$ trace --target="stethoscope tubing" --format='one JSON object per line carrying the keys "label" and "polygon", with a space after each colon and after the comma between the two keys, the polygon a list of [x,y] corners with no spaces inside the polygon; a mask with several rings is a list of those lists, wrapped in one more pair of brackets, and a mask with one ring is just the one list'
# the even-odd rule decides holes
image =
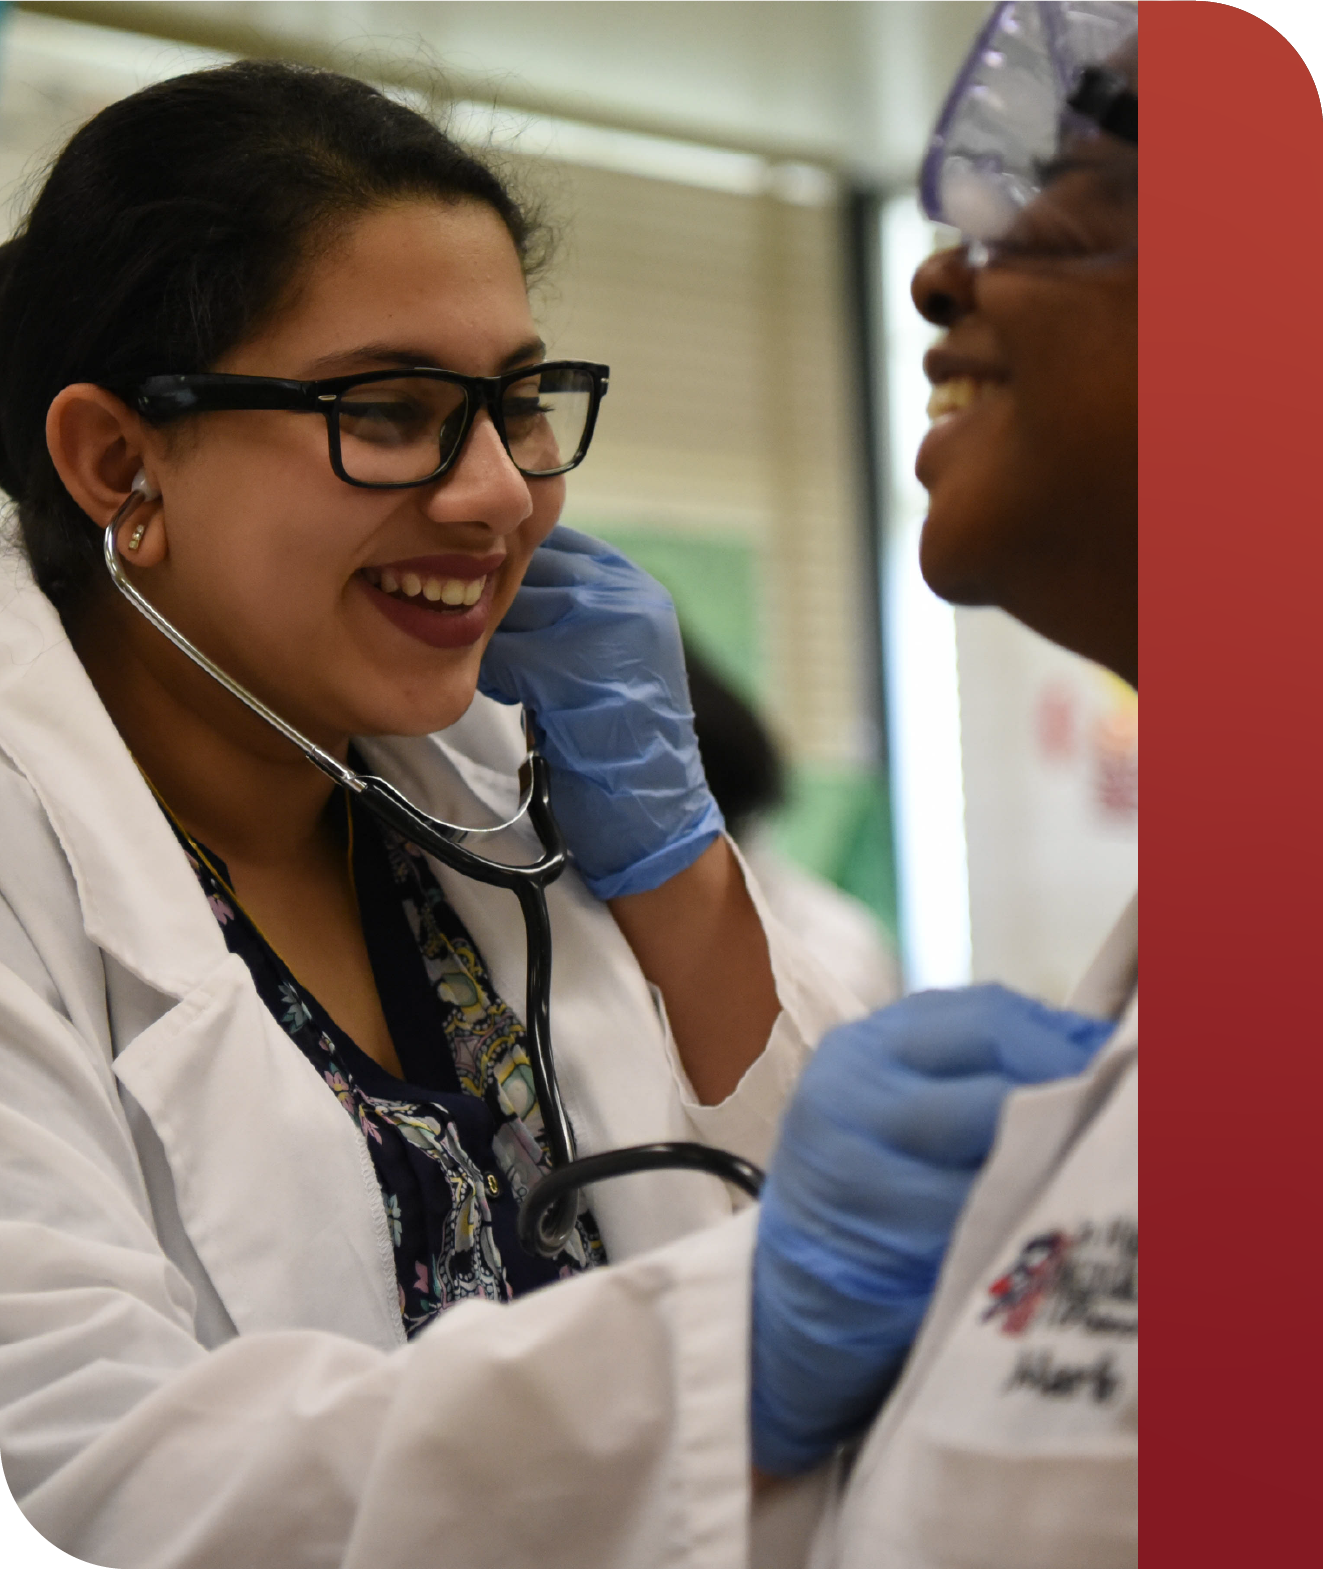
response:
{"label": "stethoscope tubing", "polygon": [[529,1252],[541,1251],[541,1232],[544,1221],[554,1225],[555,1206],[585,1185],[616,1177],[663,1169],[686,1169],[720,1177],[753,1198],[758,1198],[763,1182],[763,1172],[751,1162],[728,1151],[692,1142],[670,1141],[622,1148],[579,1158],[565,1166],[552,1170],[533,1187],[519,1211],[517,1230],[521,1244]]}
{"label": "stethoscope tubing", "polygon": [[[409,842],[462,875],[516,894],[526,936],[526,1042],[552,1170],[528,1192],[521,1207],[517,1231],[525,1249],[552,1258],[562,1251],[576,1224],[584,1184],[651,1169],[690,1169],[715,1175],[756,1197],[763,1179],[758,1167],[728,1152],[697,1143],[671,1142],[635,1146],[577,1159],[573,1131],[555,1071],[550,1032],[552,937],[545,890],[564,870],[568,858],[564,839],[551,807],[549,766],[544,758],[532,748],[521,771],[521,798],[514,814],[497,825],[472,828],[433,818],[380,777],[359,774],[315,744],[215,664],[141,594],[123,569],[116,540],[121,527],[149,495],[137,482],[104,531],[104,560],[114,585],[147,620],[185,656],[293,744],[314,765]],[[510,864],[482,857],[458,841],[473,835],[490,835],[510,829],[527,816],[543,852],[532,863]]]}

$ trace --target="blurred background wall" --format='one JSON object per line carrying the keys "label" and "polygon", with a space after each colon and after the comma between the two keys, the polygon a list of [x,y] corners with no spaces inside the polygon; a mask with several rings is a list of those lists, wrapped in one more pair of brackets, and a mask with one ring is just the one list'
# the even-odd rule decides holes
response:
{"label": "blurred background wall", "polygon": [[918,363],[932,335],[908,305],[908,275],[939,238],[914,206],[913,173],[946,86],[988,11],[985,3],[848,0],[844,3],[518,0],[102,2],[10,5],[0,19],[0,215],[11,228],[49,160],[81,119],[147,82],[240,55],[284,56],[356,72],[449,119],[452,133],[493,153],[560,230],[559,256],[535,297],[552,353],[608,361],[614,376],[590,461],[572,479],[566,521],[616,541],[671,588],[691,643],[765,718],[788,760],[789,797],[764,830],[780,852],[856,897],[900,955],[911,986],[993,977],[1060,999],[1127,898],[1136,874],[1137,712],[1126,688],[991,611],[949,611],[923,587],[915,561],[924,498],[911,474],[928,392]]}

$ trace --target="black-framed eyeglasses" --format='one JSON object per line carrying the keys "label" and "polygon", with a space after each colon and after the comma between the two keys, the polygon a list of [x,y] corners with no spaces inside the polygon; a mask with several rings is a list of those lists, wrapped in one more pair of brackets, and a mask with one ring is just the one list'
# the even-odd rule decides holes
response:
{"label": "black-framed eyeglasses", "polygon": [[129,389],[111,388],[152,424],[162,424],[185,415],[211,411],[268,410],[318,413],[326,419],[331,467],[341,480],[362,488],[411,488],[440,478],[455,464],[478,414],[486,410],[513,464],[525,478],[547,478],[575,469],[587,452],[602,398],[608,390],[609,367],[589,362],[552,361],[490,377],[477,377],[425,366],[312,381],[212,373],[154,376]]}

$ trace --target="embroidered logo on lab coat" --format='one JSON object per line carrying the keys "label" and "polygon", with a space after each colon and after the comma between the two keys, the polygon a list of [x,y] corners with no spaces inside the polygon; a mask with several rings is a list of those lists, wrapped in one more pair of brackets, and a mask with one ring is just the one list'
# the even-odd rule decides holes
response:
{"label": "embroidered logo on lab coat", "polygon": [[1069,1253],[1072,1238],[1064,1231],[1050,1231],[1033,1237],[1025,1243],[1010,1270],[993,1282],[988,1289],[992,1300],[982,1313],[982,1321],[996,1320],[1003,1334],[1019,1335],[1031,1325],[1055,1284],[1062,1263]]}
{"label": "embroidered logo on lab coat", "polygon": [[[1034,1345],[1020,1350],[1002,1393],[1027,1392],[1059,1401],[1082,1397],[1104,1405],[1116,1396],[1124,1381],[1111,1352],[1102,1348],[1082,1356],[1078,1353],[1092,1341],[1136,1338],[1138,1325],[1137,1225],[1131,1217],[1117,1216],[1102,1223],[1085,1222],[1073,1231],[1055,1229],[1038,1232],[1023,1243],[1013,1265],[987,1286],[988,1301],[979,1315],[979,1323],[994,1326],[1003,1336],[1024,1337],[1032,1328]],[[1041,1331],[1056,1331],[1044,1345]]]}
{"label": "embroidered logo on lab coat", "polygon": [[1138,1327],[1138,1228],[1133,1218],[1118,1216],[1098,1225],[1087,1221],[1073,1232],[1054,1230],[1041,1232],[1026,1240],[1011,1268],[988,1285],[989,1301],[981,1315],[981,1323],[994,1322],[1003,1334],[1019,1336],[1032,1326],[1080,1329],[1089,1334],[1134,1337]]}

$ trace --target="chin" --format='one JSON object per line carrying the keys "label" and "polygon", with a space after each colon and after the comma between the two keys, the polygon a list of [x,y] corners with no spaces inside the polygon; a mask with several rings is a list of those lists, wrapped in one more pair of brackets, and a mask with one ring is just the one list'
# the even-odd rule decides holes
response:
{"label": "chin", "polygon": [[931,512],[924,525],[920,540],[919,561],[921,574],[928,587],[940,598],[949,603],[965,606],[980,606],[996,602],[987,587],[986,574],[978,569],[975,552],[969,548],[969,541],[934,524]]}
{"label": "chin", "polygon": [[419,701],[378,702],[355,705],[350,712],[347,733],[364,738],[421,737],[449,728],[467,713],[476,693],[476,679],[466,681],[462,687],[442,692],[433,691],[419,695]]}

